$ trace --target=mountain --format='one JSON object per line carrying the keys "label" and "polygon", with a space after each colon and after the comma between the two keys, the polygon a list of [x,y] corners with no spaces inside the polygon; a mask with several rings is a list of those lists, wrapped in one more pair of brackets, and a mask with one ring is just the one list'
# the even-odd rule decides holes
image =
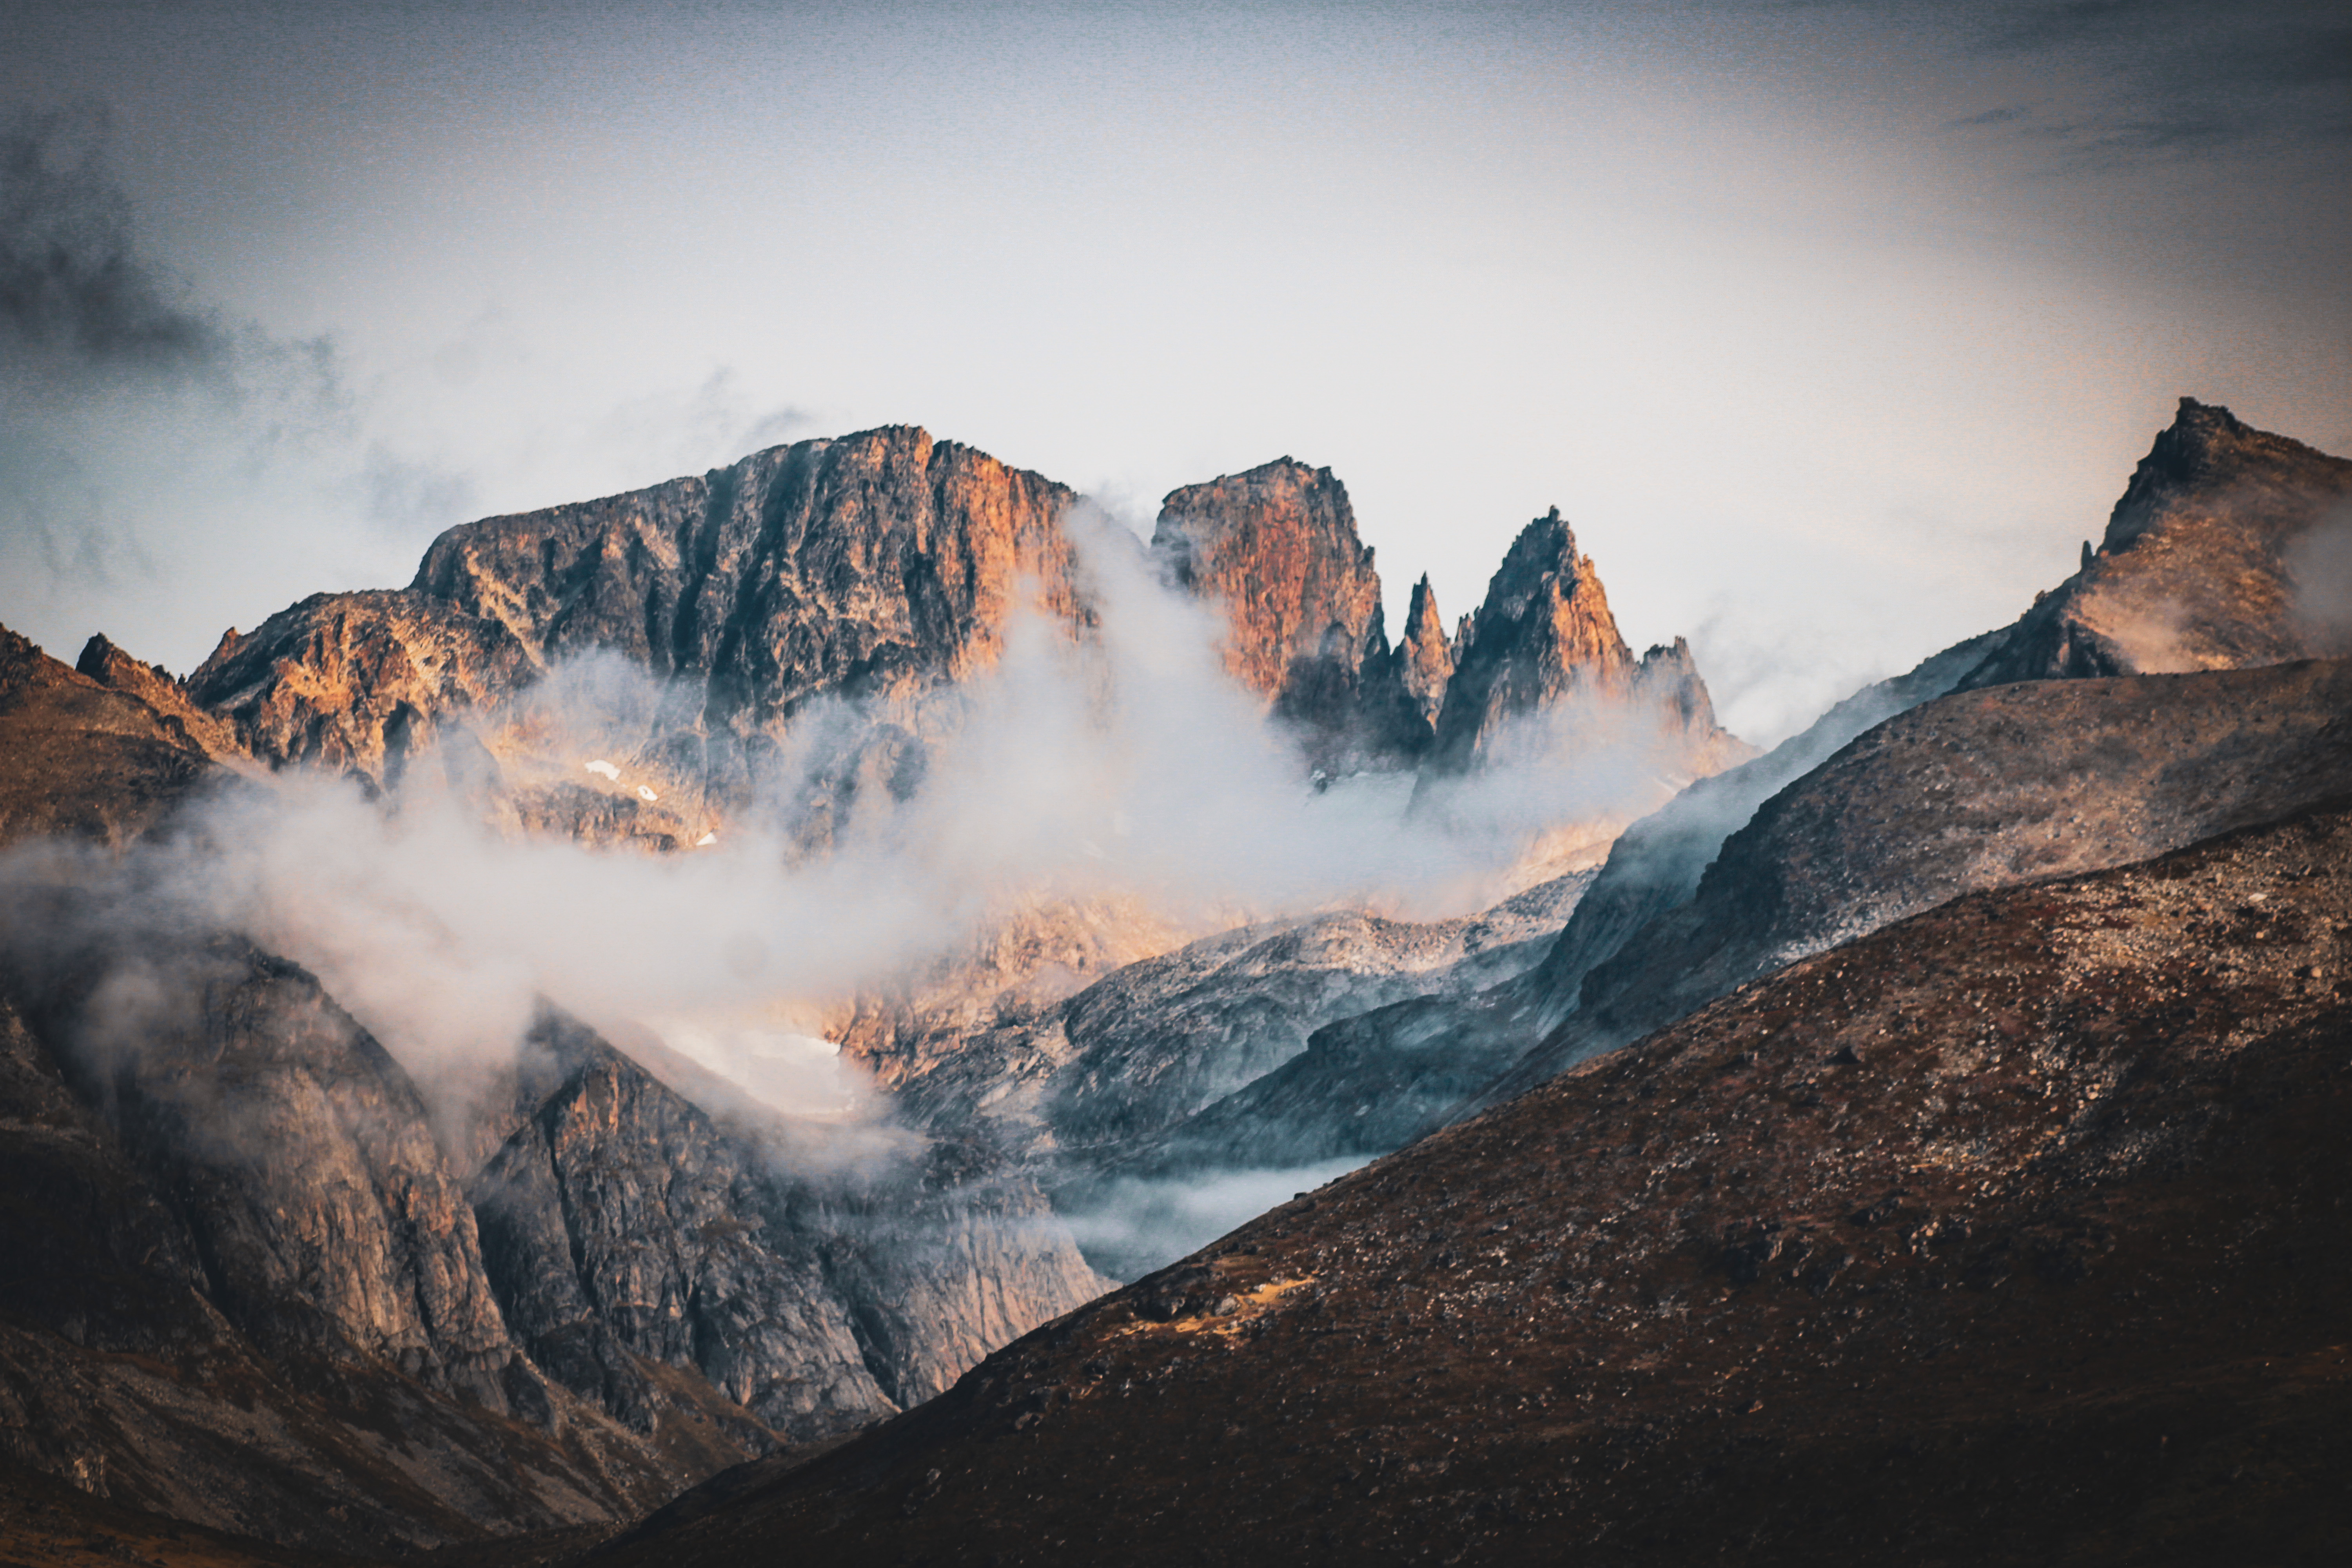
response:
{"label": "mountain", "polygon": [[1755,977],[1962,893],[2137,859],[2325,798],[2352,782],[2352,660],[2324,660],[2193,675],[2036,682],[1958,692],[1881,723],[1769,800],[1724,844],[1688,902],[1650,921],[1580,980],[1578,1009],[1486,1094],[1503,1099],[1580,1058],[1623,1045]]}
{"label": "mountain", "polygon": [[121,841],[133,837],[158,819],[211,773],[211,757],[184,723],[138,697],[101,684],[48,658],[27,639],[0,627],[0,841],[49,834]]}
{"label": "mountain", "polygon": [[1048,612],[1073,622],[1082,617],[1062,516],[1076,498],[1065,488],[913,427],[896,426],[763,450],[724,468],[606,499],[462,524],[435,541],[407,589],[313,596],[245,635],[232,633],[187,682],[196,701],[234,720],[268,762],[315,761],[363,773],[381,784],[399,757],[459,716],[479,711],[567,655],[609,651],[677,687],[667,731],[675,769],[726,784],[796,713],[823,695],[868,699],[901,721],[918,720],[929,689],[990,667],[1027,583]]}
{"label": "mountain", "polygon": [[1555,508],[1523,529],[1507,551],[1450,662],[1453,666],[1434,721],[1428,763],[1436,774],[1461,773],[1524,741],[1512,727],[1564,709],[1579,724],[1606,729],[1622,713],[1633,714],[1632,722],[1654,724],[1694,753],[1691,773],[1712,773],[1747,754],[1746,749],[1715,724],[1712,705],[1685,641],[1650,649],[1637,663],[1622,639],[1593,563],[1578,551],[1572,531]]}
{"label": "mountain", "polygon": [[[934,1135],[973,1140],[1014,1162],[1053,1193],[1055,1208],[1079,1226],[1090,1262],[1111,1275],[1132,1277],[1241,1215],[1133,1222],[1129,1159],[1204,1107],[1218,1103],[1302,1050],[1319,1026],[1402,996],[1462,994],[1534,963],[1591,878],[1589,871],[1538,884],[1475,916],[1416,923],[1351,910],[1239,927],[1118,966],[1075,991],[1024,994],[1020,984],[926,995],[876,1008],[844,1031],[845,1051],[877,1064],[899,1117]],[[1241,1163],[1260,1167],[1293,1163],[1279,1156]]]}
{"label": "mountain", "polygon": [[524,1115],[468,1185],[483,1227],[485,1261],[509,1322],[552,1375],[640,1430],[653,1430],[677,1369],[693,1369],[734,1405],[786,1438],[805,1442],[853,1429],[936,1394],[987,1351],[1096,1295],[1104,1284],[1087,1268],[1033,1185],[989,1173],[956,1145],[857,1147],[872,1129],[756,1123],[703,1110],[574,1020],[551,1014],[527,1041],[515,1100]]}
{"label": "mountain", "polygon": [[2341,529],[2352,494],[2352,462],[2243,424],[2226,408],[2182,397],[2174,424],[2159,434],[2113,510],[2096,552],[2085,543],[2081,572],[2039,602],[1962,684],[1974,687],[2021,679],[2242,668],[2352,651],[2302,603],[2296,547],[2324,527]]}
{"label": "mountain", "polygon": [[1446,637],[1428,575],[1423,574],[1412,592],[1403,634],[1384,662],[1370,659],[1362,679],[1364,727],[1379,747],[1398,758],[1419,763],[1434,741],[1435,726],[1454,669],[1454,647]]}
{"label": "mountain", "polygon": [[1125,1563],[1471,1560],[1679,1563],[1735,1552],[1750,1563],[2326,1561],[2352,1544],[2338,1477],[2352,1421],[2338,1312],[2352,1239],[2340,1177],[2352,898],[2352,814],[2339,805],[2219,837],[2130,867],[1961,897],[1759,980],[1668,1029],[1278,1208],[1205,1250],[1000,1351],[943,1397],[834,1452],[666,1511],[597,1561],[667,1563],[1114,1561]]}
{"label": "mountain", "polygon": [[[1600,874],[1542,963],[1485,994],[1413,999],[1327,1026],[1297,1057],[1136,1158],[1160,1173],[1235,1163],[1296,1163],[1381,1152],[1464,1110],[1520,1092],[1574,1056],[1622,1043],[1719,993],[1724,984],[1674,970],[1714,937],[1663,937],[1655,958],[1642,956],[1659,923],[1690,902],[1727,839],[1776,796],[1877,725],[1948,693],[2029,677],[2060,679],[2112,673],[2122,653],[2058,661],[2018,649],[2092,645],[2062,627],[2126,584],[2137,600],[2197,605],[2203,647],[2215,661],[2234,648],[2252,665],[2324,654],[2334,646],[2326,629],[2297,611],[2288,563],[2340,507],[2352,465],[2242,425],[2224,410],[2185,399],[2174,424],[2160,433],[2112,512],[2104,552],[2015,623],[1943,650],[1903,675],[1863,689],[1770,752],[1703,779],[1618,837]],[[2001,777],[1979,779],[1983,803],[1947,792],[1925,803],[1903,793],[1918,781],[1886,777],[1884,797],[1856,788],[1848,805],[1880,814],[1951,808],[1951,830],[1974,832],[2020,800]],[[2061,826],[2057,834],[2082,848],[2084,833],[2114,835],[2095,863],[2110,863],[2158,847],[2130,822],[2127,795],[2107,795],[2108,816]],[[1592,984],[1617,988],[1640,1018],[1570,1025]],[[2126,722],[2105,733],[2141,767],[2148,741]],[[1839,830],[1817,817],[1822,843],[1790,842],[1786,854],[1835,853]],[[2064,750],[2055,737],[2019,757],[2030,775]],[[1986,861],[1974,880],[1944,882],[1935,898],[2002,880]],[[2096,788],[2100,760],[2086,755],[2077,764]],[[1561,1039],[1520,1066],[1519,1058],[1558,1031]],[[1624,952],[1610,980],[1588,979]],[[2263,700],[2299,700],[2290,684]],[[2210,726],[2223,717],[2209,710],[2193,722]],[[1868,921],[1858,904],[1843,918]],[[2068,722],[2061,697],[2051,717]]]}
{"label": "mountain", "polygon": [[552,1015],[518,1056],[508,1104],[474,1128],[436,1126],[409,1074],[305,971],[210,924],[187,881],[194,826],[179,812],[215,792],[259,788],[208,758],[161,674],[96,646],[83,660],[121,685],[103,685],[10,637],[0,640],[0,800],[32,802],[0,856],[10,893],[0,904],[0,1159],[10,1170],[9,1268],[0,1279],[0,1458],[116,1502],[291,1545],[355,1552],[618,1521],[742,1458],[860,1425],[937,1391],[984,1352],[1100,1288],[1034,1185],[982,1169],[955,1147],[859,1149],[856,1131],[714,1117],[581,1026]]}

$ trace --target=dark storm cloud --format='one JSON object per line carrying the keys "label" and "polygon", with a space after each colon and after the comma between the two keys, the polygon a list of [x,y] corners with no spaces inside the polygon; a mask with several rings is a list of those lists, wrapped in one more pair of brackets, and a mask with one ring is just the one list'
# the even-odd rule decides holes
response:
{"label": "dark storm cloud", "polygon": [[2336,143],[2352,139],[2352,31],[2339,4],[2285,3],[2215,5],[2198,0],[2067,0],[2063,4],[2016,5],[1977,16],[1969,47],[1979,58],[2046,66],[2078,86],[2083,95],[2064,91],[2026,114],[2006,106],[1956,121],[1963,126],[2021,121],[2019,130],[2091,156],[2189,155],[2285,144]]}
{"label": "dark storm cloud", "polygon": [[86,110],[20,115],[0,133],[0,336],[16,364],[53,377],[79,378],[123,374],[200,377],[224,375],[235,353],[233,336],[215,313],[189,304],[184,288],[139,255],[133,243],[129,204],[102,171],[105,116]]}
{"label": "dark storm cloud", "polygon": [[143,251],[136,234],[131,205],[106,164],[109,117],[102,108],[20,113],[0,129],[0,363],[12,377],[69,394],[178,387],[201,389],[246,410],[255,437],[270,442],[319,426],[348,403],[336,349],[327,338],[284,341],[203,302],[170,268]]}

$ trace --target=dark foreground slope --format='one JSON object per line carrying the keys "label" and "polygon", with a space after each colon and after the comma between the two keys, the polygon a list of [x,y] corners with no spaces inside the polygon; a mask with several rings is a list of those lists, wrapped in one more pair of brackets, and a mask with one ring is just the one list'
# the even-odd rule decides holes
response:
{"label": "dark foreground slope", "polygon": [[2352,1278],[2346,1115],[2352,1110],[2352,812],[2339,807],[2202,843],[2133,867],[1967,896],[1748,985],[1676,1026],[1284,1206],[1199,1255],[1009,1346],[931,1404],[826,1457],[609,1549],[615,1563],[1415,1562],[2337,1562],[2352,1548],[2352,1369],[2343,1306]]}

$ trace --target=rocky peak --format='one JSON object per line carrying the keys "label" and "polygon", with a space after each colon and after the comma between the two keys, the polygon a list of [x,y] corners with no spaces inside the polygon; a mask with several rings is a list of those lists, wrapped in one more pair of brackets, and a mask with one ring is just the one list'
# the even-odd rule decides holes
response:
{"label": "rocky peak", "polygon": [[1384,657],[1368,658],[1363,672],[1361,699],[1365,731],[1378,749],[1401,759],[1417,760],[1428,752],[1454,667],[1454,651],[1446,637],[1428,577],[1424,574],[1412,591],[1402,640]]}
{"label": "rocky peak", "polygon": [[797,710],[825,694],[877,699],[907,721],[927,690],[992,666],[1026,584],[1048,612],[1074,624],[1084,619],[1060,523],[1075,492],[910,426],[769,448],[725,468],[595,500],[478,521],[448,530],[431,545],[406,590],[314,596],[246,635],[230,633],[188,683],[198,701],[228,714],[265,760],[320,762],[388,780],[406,750],[457,716],[508,697],[569,654],[612,651],[677,684],[681,700],[664,721],[674,731],[719,744],[688,746],[705,771],[724,775],[741,744],[772,738]]}
{"label": "rocky peak", "polygon": [[1435,727],[1432,762],[1442,771],[1460,772],[1476,761],[1497,727],[1509,719],[1550,705],[1573,692],[1628,694],[1635,664],[1617,628],[1596,571],[1578,551],[1572,531],[1554,508],[1522,529],[1490,583],[1486,597],[1465,632]]}
{"label": "rocky peak", "polygon": [[1373,551],[1361,543],[1344,485],[1327,468],[1313,468],[1286,457],[1244,473],[1179,489],[1166,496],[1150,546],[1173,583],[1223,607],[1231,625],[1225,647],[1226,668],[1240,682],[1268,698],[1276,712],[1308,730],[1341,731],[1352,720],[1360,668],[1369,658],[1388,654]]}
{"label": "rocky peak", "polygon": [[501,624],[414,592],[372,591],[312,596],[268,618],[249,636],[229,636],[187,681],[187,696],[233,723],[254,754],[274,764],[302,762],[353,771],[381,784],[395,782],[409,754],[430,742],[449,716],[486,706],[526,683],[539,669],[529,650]]}
{"label": "rocky peak", "polygon": [[2016,680],[2245,668],[2340,652],[2298,602],[2297,570],[2308,544],[2352,500],[2352,462],[2246,425],[2226,408],[2184,397],[2173,424],[2158,434],[2113,510],[2099,549],[2086,553],[2078,574],[2037,601],[1962,687],[1985,687]]}
{"label": "rocky peak", "polygon": [[91,636],[77,661],[76,671],[99,684],[140,699],[169,723],[176,723],[188,739],[216,761],[246,754],[234,725],[198,705],[180,680],[161,667],[134,658],[100,633]]}
{"label": "rocky peak", "polygon": [[1454,668],[1454,655],[1445,634],[1429,577],[1424,573],[1412,590],[1404,632],[1398,649],[1404,684],[1427,718],[1433,722]]}
{"label": "rocky peak", "polygon": [[708,720],[742,731],[764,730],[824,691],[901,699],[939,679],[961,678],[992,664],[1024,580],[1036,582],[1046,607],[1068,618],[1078,615],[1069,546],[1058,525],[1076,495],[1066,488],[909,426],[766,449],[726,468],[603,500],[467,523],[443,534],[427,552],[410,590],[501,624],[539,660],[589,648],[616,650],[658,673],[706,682]]}

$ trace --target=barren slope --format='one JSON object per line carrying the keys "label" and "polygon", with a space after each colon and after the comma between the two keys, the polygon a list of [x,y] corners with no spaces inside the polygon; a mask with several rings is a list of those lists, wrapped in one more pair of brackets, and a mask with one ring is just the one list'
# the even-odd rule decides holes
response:
{"label": "barren slope", "polygon": [[1752,984],[1668,1030],[1286,1205],[1201,1254],[1000,1352],[943,1398],[838,1451],[617,1547],[598,1562],[691,1564],[1503,1561],[1742,1563],[2332,1561],[2352,1547],[2352,1510],[2339,1482],[2352,1447],[2352,1379],[2340,1307],[2352,1278],[2344,1121],[2352,1105],[2352,816],[2337,809],[2208,842],[2136,867],[1965,897]]}

